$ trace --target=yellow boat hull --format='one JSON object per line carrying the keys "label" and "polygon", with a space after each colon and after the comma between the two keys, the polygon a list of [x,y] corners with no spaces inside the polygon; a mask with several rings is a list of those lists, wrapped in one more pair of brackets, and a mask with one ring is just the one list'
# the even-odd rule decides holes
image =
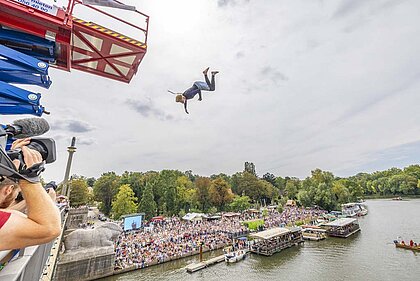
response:
{"label": "yellow boat hull", "polygon": [[411,246],[405,244],[395,243],[395,245],[397,248],[401,248],[415,251],[420,251],[420,246],[415,246],[411,247]]}

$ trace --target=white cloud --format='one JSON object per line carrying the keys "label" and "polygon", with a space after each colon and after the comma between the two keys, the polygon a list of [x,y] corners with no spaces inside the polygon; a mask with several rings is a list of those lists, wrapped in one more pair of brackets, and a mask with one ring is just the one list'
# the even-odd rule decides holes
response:
{"label": "white cloud", "polygon": [[[354,174],[364,167],[371,169],[393,165],[393,158],[386,153],[376,156],[382,151],[420,140],[419,114],[417,108],[420,101],[418,78],[420,74],[420,23],[417,12],[420,6],[418,1],[305,1],[201,1],[191,0],[169,1],[158,0],[154,1],[125,1],[151,16],[148,52],[132,82],[128,85],[76,71],[70,73],[52,70],[53,87],[42,98],[43,103],[52,114],[47,119],[53,123],[57,120],[78,120],[84,122],[64,131],[52,128],[51,135],[65,134],[57,141],[59,161],[47,169],[46,179],[62,178],[67,158],[66,149],[73,135],[92,140],[91,145],[80,145],[75,155],[71,172],[88,176],[97,176],[106,171],[179,169],[205,175],[221,172],[229,174],[242,169],[245,161],[255,162],[259,175],[269,171],[276,175],[305,177],[313,169],[319,167],[344,176]],[[221,71],[216,78],[216,92],[203,92],[203,101],[189,101],[190,116],[185,114],[181,104],[177,104],[167,90],[182,91],[191,86],[194,81],[203,79],[201,72],[207,66]],[[409,154],[411,145],[400,153]],[[380,160],[372,164],[372,156]]]}

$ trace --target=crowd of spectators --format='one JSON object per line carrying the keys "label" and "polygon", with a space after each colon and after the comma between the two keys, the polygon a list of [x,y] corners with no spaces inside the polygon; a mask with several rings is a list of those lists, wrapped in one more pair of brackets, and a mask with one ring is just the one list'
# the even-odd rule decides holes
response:
{"label": "crowd of spectators", "polygon": [[312,209],[293,207],[288,207],[281,213],[275,210],[271,210],[267,213],[261,212],[244,212],[240,214],[227,216],[223,216],[219,219],[213,220],[191,221],[184,221],[177,217],[166,218],[161,221],[150,223],[149,226],[133,231],[125,232],[121,234],[115,244],[116,252],[116,269],[124,269],[130,267],[143,268],[151,265],[165,262],[198,253],[201,245],[203,245],[203,251],[210,250],[219,249],[232,244],[233,238],[247,235],[249,231],[241,222],[256,219],[264,219],[264,229],[285,225],[292,224],[298,221],[306,221],[314,220],[326,211],[312,208]]}
{"label": "crowd of spectators", "polygon": [[265,224],[264,225],[266,229],[275,227],[283,225],[287,225],[294,224],[298,222],[303,223],[309,223],[314,221],[320,216],[327,213],[327,211],[316,208],[292,207],[286,207],[281,214],[277,210],[273,210],[268,217],[264,220]]}

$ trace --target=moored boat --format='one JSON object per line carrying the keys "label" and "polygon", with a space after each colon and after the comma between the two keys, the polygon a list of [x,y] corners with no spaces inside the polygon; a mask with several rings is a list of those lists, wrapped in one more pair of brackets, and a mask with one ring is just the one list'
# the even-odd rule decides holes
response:
{"label": "moored boat", "polygon": [[247,251],[245,250],[239,250],[237,251],[233,251],[225,254],[225,262],[228,263],[234,263],[239,261],[245,258]]}
{"label": "moored boat", "polygon": [[321,240],[326,239],[326,230],[323,229],[317,226],[302,226],[302,233],[303,239],[308,240],[317,241]]}
{"label": "moored boat", "polygon": [[367,215],[368,211],[366,205],[365,205],[361,203],[348,203],[342,205],[342,214],[346,217],[352,217],[363,216]]}
{"label": "moored boat", "polygon": [[261,255],[270,256],[285,249],[293,246],[298,245],[304,242],[302,235],[302,229],[297,227],[288,229],[289,228],[282,228],[276,227],[260,232],[251,234],[250,237],[255,238],[254,243],[249,250],[253,253]]}
{"label": "moored boat", "polygon": [[360,231],[360,226],[359,228],[358,220],[354,218],[341,218],[336,220],[322,225],[322,227],[326,229],[329,236],[339,237],[342,238],[346,238],[359,231]]}

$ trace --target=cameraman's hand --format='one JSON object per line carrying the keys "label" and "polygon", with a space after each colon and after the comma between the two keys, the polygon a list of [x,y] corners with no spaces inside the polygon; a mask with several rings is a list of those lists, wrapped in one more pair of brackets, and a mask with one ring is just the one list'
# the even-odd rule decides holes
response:
{"label": "cameraman's hand", "polygon": [[35,164],[41,163],[43,161],[42,158],[41,154],[37,151],[29,148],[26,146],[24,146],[20,149],[22,149],[23,156],[26,167],[26,168],[30,168],[31,167]]}
{"label": "cameraman's hand", "polygon": [[[24,160],[24,164],[26,165],[26,168],[30,168],[31,167],[35,164],[40,163],[42,162],[42,158],[41,154],[37,151],[29,148],[26,146],[22,146],[21,148]],[[18,168],[19,170],[20,163],[21,162],[17,159],[16,158],[13,162],[17,170]]]}
{"label": "cameraman's hand", "polygon": [[17,139],[12,143],[11,147],[12,151],[14,149],[20,148],[29,144],[31,140],[30,138],[26,138],[22,139]]}

